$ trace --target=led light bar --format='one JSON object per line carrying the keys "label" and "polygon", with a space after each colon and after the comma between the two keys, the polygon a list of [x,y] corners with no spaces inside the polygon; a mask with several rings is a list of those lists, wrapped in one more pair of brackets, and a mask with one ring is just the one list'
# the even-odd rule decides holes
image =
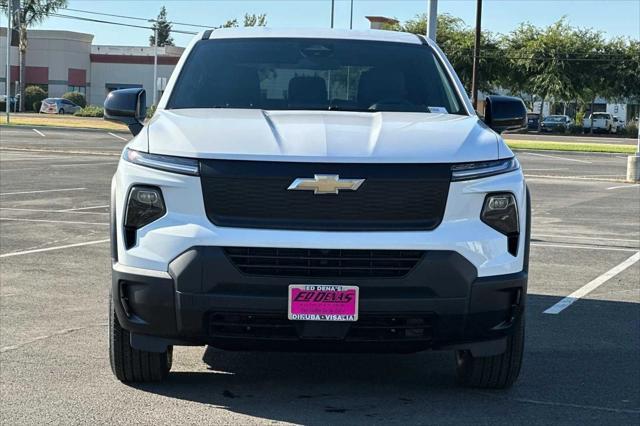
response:
{"label": "led light bar", "polygon": [[497,175],[514,171],[520,169],[519,163],[515,157],[509,159],[481,162],[456,164],[452,166],[452,181],[458,181],[474,179]]}
{"label": "led light bar", "polygon": [[195,176],[199,175],[199,164],[197,160],[189,158],[162,155],[146,153],[128,148],[126,148],[123,153],[123,159],[134,164],[165,171],[170,172]]}

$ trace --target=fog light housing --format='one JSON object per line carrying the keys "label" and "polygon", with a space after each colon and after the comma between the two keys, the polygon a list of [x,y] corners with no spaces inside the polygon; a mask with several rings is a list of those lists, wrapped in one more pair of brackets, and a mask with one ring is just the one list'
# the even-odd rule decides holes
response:
{"label": "fog light housing", "polygon": [[150,223],[160,218],[166,214],[166,209],[160,188],[149,186],[133,186],[129,192],[125,214],[124,226],[125,230],[125,245],[127,249],[135,246],[137,230]]}
{"label": "fog light housing", "polygon": [[490,227],[507,236],[508,240],[508,252],[515,256],[517,255],[519,234],[519,222],[517,204],[514,195],[510,193],[493,193],[486,196],[481,214],[481,220]]}

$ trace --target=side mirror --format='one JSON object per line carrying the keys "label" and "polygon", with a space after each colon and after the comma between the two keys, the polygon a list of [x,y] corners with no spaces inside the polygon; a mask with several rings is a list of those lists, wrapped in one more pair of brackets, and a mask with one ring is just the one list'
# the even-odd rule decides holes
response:
{"label": "side mirror", "polygon": [[129,129],[134,136],[140,132],[143,126],[143,121],[146,115],[146,93],[144,89],[140,88],[130,88],[128,89],[115,90],[109,93],[104,103],[104,119],[110,121],[121,122],[127,125]]}
{"label": "side mirror", "polygon": [[525,105],[521,98],[505,96],[488,96],[485,101],[485,115],[484,122],[497,133],[501,133],[508,130],[518,130],[527,127],[527,114]]}

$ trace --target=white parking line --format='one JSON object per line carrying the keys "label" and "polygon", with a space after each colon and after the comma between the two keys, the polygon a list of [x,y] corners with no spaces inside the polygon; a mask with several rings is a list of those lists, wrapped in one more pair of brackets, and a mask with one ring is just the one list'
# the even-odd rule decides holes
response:
{"label": "white parking line", "polygon": [[61,210],[61,212],[70,212],[84,210],[88,210],[102,208],[106,208],[111,206],[108,205],[102,205],[98,206],[94,206],[75,208]]}
{"label": "white parking line", "polygon": [[128,141],[129,140],[125,138],[111,132],[108,132],[108,134],[114,137],[124,141]]}
{"label": "white parking line", "polygon": [[72,221],[46,220],[42,219],[36,219],[14,218],[0,218],[0,221],[14,221],[47,223],[70,224],[98,225],[105,226],[109,226],[109,223],[99,222],[94,222]]}
{"label": "white parking line", "polygon": [[71,244],[60,246],[52,247],[30,250],[14,252],[3,254],[0,255],[0,258],[4,258],[29,254],[45,252],[64,249],[69,248],[78,247],[97,244],[109,242],[109,239],[105,239],[101,240],[98,240],[80,243]]}
{"label": "white parking line", "polygon": [[[70,210],[66,210],[44,209],[18,208],[6,207],[0,207],[0,210],[15,211],[33,212],[54,213],[64,213],[83,214],[88,215],[86,214],[97,215],[108,215],[108,212],[93,212]],[[102,206],[94,207],[92,208],[97,208]]]}
{"label": "white parking line", "polygon": [[0,195],[9,195],[28,194],[43,193],[54,192],[73,191],[86,190],[87,188],[82,187],[80,188],[64,188],[60,189],[44,190],[29,191],[13,192],[0,193]]}
{"label": "white parking line", "polygon": [[543,157],[562,160],[569,161],[584,163],[588,164],[592,164],[592,162],[591,161],[575,159],[551,155],[535,153],[527,152],[526,153],[522,153],[524,154]]}
{"label": "white parking line", "polygon": [[593,280],[544,311],[545,314],[558,314],[571,305],[576,301],[585,296],[618,274],[622,272],[640,260],[640,250],[632,256],[613,268]]}
{"label": "white parking line", "polygon": [[592,240],[603,241],[631,242],[640,243],[640,239],[622,239],[618,238],[598,237],[587,237],[574,235],[554,234],[541,234],[535,233],[537,234],[532,235],[532,238],[545,237],[550,237],[568,239]]}
{"label": "white parking line", "polygon": [[615,186],[607,188],[605,189],[607,190],[611,190],[623,188],[629,188],[640,187],[640,185],[636,184],[626,184],[628,185]]}
{"label": "white parking line", "polygon": [[541,243],[531,243],[531,246],[540,247],[566,248],[577,249],[594,250],[598,250],[619,251],[634,252],[638,250],[634,248],[627,248],[607,246],[593,246],[570,244],[563,244]]}
{"label": "white parking line", "polygon": [[46,135],[40,131],[36,129],[32,129],[34,132],[38,134],[42,137],[46,137]]}
{"label": "white parking line", "polygon": [[0,171],[5,172],[10,172],[17,171],[19,172],[35,170],[40,170],[54,168],[82,167],[85,166],[110,165],[116,165],[118,162],[113,161],[109,162],[100,162],[80,163],[64,164],[44,165],[40,167],[15,168],[8,169],[4,168]]}

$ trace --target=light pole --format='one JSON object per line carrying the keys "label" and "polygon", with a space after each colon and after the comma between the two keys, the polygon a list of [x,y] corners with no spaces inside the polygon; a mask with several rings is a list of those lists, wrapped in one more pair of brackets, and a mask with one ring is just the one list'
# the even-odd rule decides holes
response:
{"label": "light pole", "polygon": [[477,110],[478,94],[479,63],[480,46],[481,38],[481,26],[482,4],[482,0],[477,0],[476,23],[475,33],[474,48],[473,58],[472,77],[472,100],[473,108]]}
{"label": "light pole", "polygon": [[350,5],[350,29],[353,29],[353,12],[354,0],[351,0]]}
{"label": "light pole", "polygon": [[428,0],[428,10],[427,33],[427,37],[432,40],[436,42],[437,22],[437,6],[438,0]]}
{"label": "light pole", "polygon": [[334,14],[335,4],[335,0],[331,0],[331,27],[333,30],[334,26]]}
{"label": "light pole", "polygon": [[156,106],[157,96],[157,63],[158,55],[157,57],[158,37],[158,26],[156,20],[149,20],[148,22],[154,23],[154,57],[153,80],[153,105]]}
{"label": "light pole", "polygon": [[10,51],[12,31],[11,32],[12,10],[12,1],[7,1],[7,29],[6,44],[7,42],[6,51],[6,77],[5,81],[6,85],[6,100],[5,98],[6,117],[7,125],[9,124],[10,118]]}

